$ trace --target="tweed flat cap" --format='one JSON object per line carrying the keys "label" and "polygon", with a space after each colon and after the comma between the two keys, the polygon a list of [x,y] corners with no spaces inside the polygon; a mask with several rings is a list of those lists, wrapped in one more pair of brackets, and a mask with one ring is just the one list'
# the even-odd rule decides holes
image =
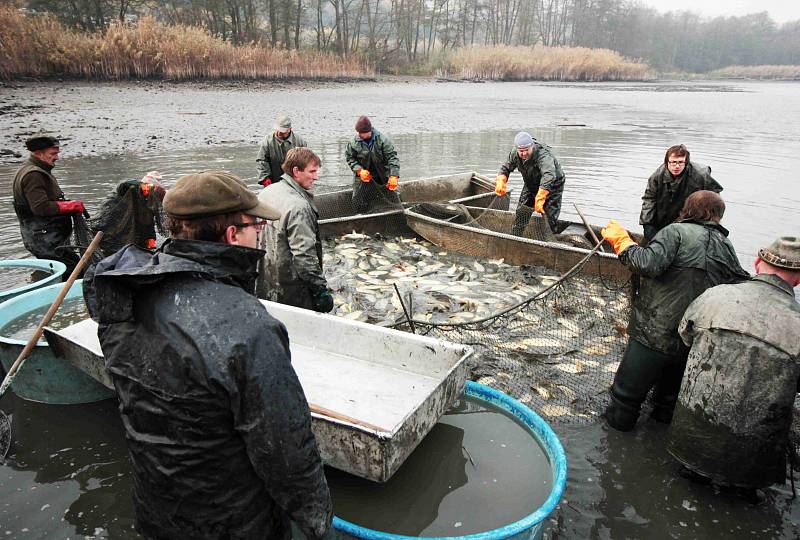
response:
{"label": "tweed flat cap", "polygon": [[236,212],[240,212],[265,219],[275,220],[280,218],[281,213],[258,198],[237,176],[224,171],[204,171],[204,172],[186,175],[180,178],[172,188],[168,190],[163,202],[164,211],[171,216],[181,219],[208,217]]}
{"label": "tweed flat cap", "polygon": [[283,116],[278,117],[273,126],[273,129],[277,131],[287,131],[292,129],[292,123],[290,117],[285,115],[281,115]]}
{"label": "tweed flat cap", "polygon": [[781,237],[774,242],[768,247],[760,249],[758,253],[760,258],[771,265],[792,270],[800,270],[800,238],[796,237]]}
{"label": "tweed flat cap", "polygon": [[25,141],[25,145],[28,150],[32,152],[53,147],[60,147],[59,140],[55,137],[43,134],[38,134],[29,138]]}

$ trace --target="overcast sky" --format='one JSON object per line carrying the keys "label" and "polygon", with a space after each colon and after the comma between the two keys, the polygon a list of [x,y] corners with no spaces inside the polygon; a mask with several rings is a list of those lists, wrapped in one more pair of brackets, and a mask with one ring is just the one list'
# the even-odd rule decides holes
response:
{"label": "overcast sky", "polygon": [[662,12],[680,10],[688,10],[707,17],[726,16],[739,16],[752,13],[767,11],[773,20],[779,23],[800,19],[800,0],[639,0],[644,4],[653,7]]}

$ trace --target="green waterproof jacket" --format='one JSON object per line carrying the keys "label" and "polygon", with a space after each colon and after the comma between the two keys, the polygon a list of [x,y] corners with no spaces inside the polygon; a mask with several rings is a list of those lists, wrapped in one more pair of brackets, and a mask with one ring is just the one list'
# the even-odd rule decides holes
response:
{"label": "green waterproof jacket", "polygon": [[318,212],[311,194],[304,189],[290,176],[285,174],[279,183],[270,185],[259,193],[259,199],[266,201],[281,212],[281,218],[268,224],[262,233],[260,248],[266,251],[259,273],[257,295],[262,298],[307,309],[314,309],[313,297],[323,291],[327,290],[327,283],[322,270],[323,257],[318,222]]}
{"label": "green waterproof jacket", "polygon": [[296,147],[307,147],[307,142],[293,131],[286,140],[278,138],[274,132],[263,139],[261,143],[257,159],[258,167],[259,180],[269,177],[272,182],[279,182],[283,174],[281,166],[289,150]]}
{"label": "green waterproof jacket", "polygon": [[639,223],[645,227],[648,239],[657,232],[677,219],[686,199],[693,193],[700,190],[709,190],[718,193],[724,189],[711,175],[711,167],[689,162],[682,173],[675,179],[663,163],[650,177],[644,194]]}
{"label": "green waterproof jacket", "polygon": [[669,225],[660,231],[646,247],[632,246],[620,254],[620,261],[642,276],[638,293],[633,300],[633,307],[628,329],[630,337],[650,348],[669,355],[681,355],[688,351],[678,335],[678,325],[688,305],[707,289],[716,285],[736,282],[749,278],[749,274],[741,267],[732,245],[727,238],[728,231],[718,223],[688,221]]}
{"label": "green waterproof jacket", "polygon": [[400,165],[396,150],[390,139],[373,128],[371,141],[362,141],[357,135],[348,144],[345,151],[345,158],[348,165],[355,175],[363,168],[369,170],[375,182],[382,185],[386,184],[389,176],[400,176]]}
{"label": "green waterproof jacket", "polygon": [[515,149],[511,150],[506,161],[500,168],[500,173],[507,176],[514,170],[519,170],[529,191],[535,195],[540,187],[554,193],[562,193],[565,180],[565,175],[558,160],[554,155],[549,146],[534,139],[533,146],[533,154],[527,161],[523,161]]}

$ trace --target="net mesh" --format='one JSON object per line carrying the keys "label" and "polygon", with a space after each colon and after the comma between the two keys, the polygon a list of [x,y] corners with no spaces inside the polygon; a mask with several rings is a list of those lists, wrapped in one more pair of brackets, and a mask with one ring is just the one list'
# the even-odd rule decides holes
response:
{"label": "net mesh", "polygon": [[161,200],[164,192],[150,188],[143,190],[141,181],[135,180],[127,180],[119,184],[115,190],[101,205],[95,216],[88,219],[81,215],[73,215],[73,243],[81,256],[96,233],[101,230],[104,234],[99,247],[92,257],[92,262],[95,263],[112,254],[128,244],[133,244],[145,249],[152,249],[155,245],[158,237],[165,238],[167,234]]}

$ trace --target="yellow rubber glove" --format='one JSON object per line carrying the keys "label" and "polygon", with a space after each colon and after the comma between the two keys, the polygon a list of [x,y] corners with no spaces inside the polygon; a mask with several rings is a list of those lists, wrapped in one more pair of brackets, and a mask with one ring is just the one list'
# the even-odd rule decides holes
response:
{"label": "yellow rubber glove", "polygon": [[541,214],[545,214],[544,206],[546,199],[550,192],[549,190],[540,187],[535,197],[534,208],[535,211]]}
{"label": "yellow rubber glove", "polygon": [[618,255],[630,247],[637,245],[630,237],[628,233],[617,221],[612,219],[605,228],[601,229],[601,234],[605,240],[609,241],[614,249],[615,253]]}
{"label": "yellow rubber glove", "polygon": [[506,193],[506,188],[508,177],[503,174],[497,174],[495,181],[495,192],[497,196],[504,196]]}
{"label": "yellow rubber glove", "polygon": [[388,190],[393,191],[397,190],[398,186],[399,177],[392,175],[394,176],[389,176],[386,186]]}
{"label": "yellow rubber glove", "polygon": [[365,168],[363,168],[359,170],[357,174],[364,183],[368,183],[373,179],[369,170]]}

